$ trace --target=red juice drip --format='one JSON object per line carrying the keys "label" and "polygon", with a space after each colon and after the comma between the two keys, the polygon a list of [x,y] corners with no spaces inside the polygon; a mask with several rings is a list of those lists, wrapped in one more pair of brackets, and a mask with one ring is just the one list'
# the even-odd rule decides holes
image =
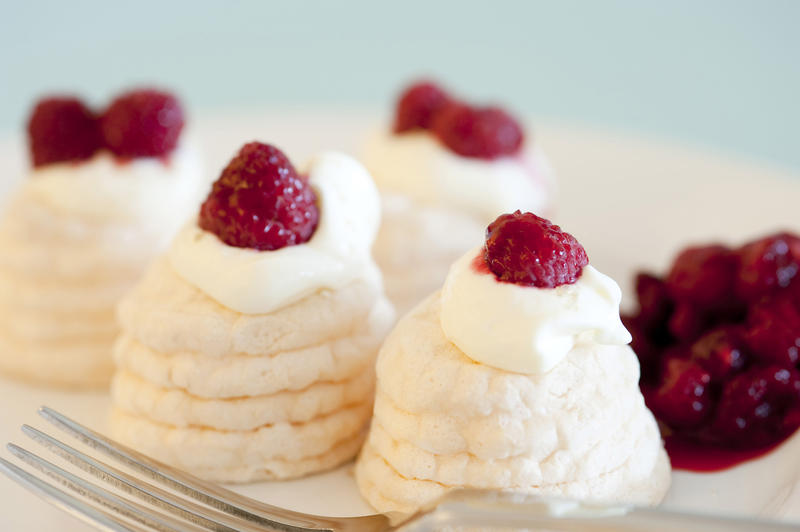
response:
{"label": "red juice drip", "polygon": [[718,472],[764,456],[776,448],[789,437],[781,439],[766,446],[753,449],[733,449],[701,444],[693,440],[674,435],[664,437],[665,447],[670,458],[673,469],[695,472]]}
{"label": "red juice drip", "polygon": [[491,272],[486,261],[484,256],[482,252],[475,257],[471,263],[471,266],[474,271],[480,274],[490,274]]}

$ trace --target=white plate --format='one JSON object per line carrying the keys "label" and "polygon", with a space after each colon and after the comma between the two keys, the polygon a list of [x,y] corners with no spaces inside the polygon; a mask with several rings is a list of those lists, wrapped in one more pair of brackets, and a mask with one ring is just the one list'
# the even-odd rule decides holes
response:
{"label": "white plate", "polygon": [[[662,270],[676,250],[687,243],[720,239],[734,243],[776,228],[800,229],[800,176],[688,149],[591,129],[559,126],[541,126],[536,137],[548,153],[560,177],[560,197],[555,221],[581,239],[594,265],[617,279],[629,296],[633,271],[643,268]],[[334,148],[357,153],[359,139],[375,121],[368,112],[308,111],[262,112],[200,120],[192,130],[207,154],[209,172],[216,173],[242,142],[257,139],[272,142],[286,149],[294,160],[300,160],[321,149]],[[749,465],[723,477],[676,474],[666,505],[674,507],[800,518],[800,494],[792,492],[798,479],[799,441],[795,441],[770,458],[780,464]],[[35,448],[18,430],[23,422],[46,428],[37,418],[34,410],[44,403],[102,431],[108,404],[106,395],[59,392],[0,380],[0,442],[13,441]],[[348,465],[335,471],[295,481],[266,483],[237,487],[238,491],[287,508],[332,515],[354,515],[370,512],[355,490]],[[44,503],[3,477],[0,481],[0,522],[5,530],[35,530],[84,531],[89,528]],[[22,140],[17,138],[0,143],[0,200],[23,174],[25,155]]]}

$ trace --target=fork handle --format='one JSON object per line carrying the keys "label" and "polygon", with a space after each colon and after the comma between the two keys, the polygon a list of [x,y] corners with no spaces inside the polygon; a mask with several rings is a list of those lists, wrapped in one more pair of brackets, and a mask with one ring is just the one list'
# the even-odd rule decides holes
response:
{"label": "fork handle", "polygon": [[661,532],[741,532],[757,530],[761,532],[784,532],[800,530],[796,524],[748,518],[737,518],[622,505],[616,506],[592,504],[518,493],[472,490],[458,490],[450,493],[440,500],[435,508],[417,516],[398,528],[402,532],[425,532],[449,526],[492,527],[510,527],[569,532],[650,532],[654,530]]}

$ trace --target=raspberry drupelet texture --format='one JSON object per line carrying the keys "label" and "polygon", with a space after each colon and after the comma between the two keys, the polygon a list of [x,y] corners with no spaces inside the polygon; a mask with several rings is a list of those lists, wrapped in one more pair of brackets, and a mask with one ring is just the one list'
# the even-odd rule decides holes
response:
{"label": "raspberry drupelet texture", "polygon": [[434,115],[451,100],[449,95],[434,83],[423,81],[412,85],[403,92],[398,102],[395,115],[394,132],[400,133],[416,129],[429,129]]}
{"label": "raspberry drupelet texture", "polygon": [[319,220],[319,214],[316,195],[305,177],[299,175],[285,154],[273,146],[257,142],[252,142],[245,145],[229,163],[213,186],[209,195],[201,207],[199,218],[199,227],[215,234],[225,243],[231,246],[264,250],[274,250],[307,242],[312,236]]}
{"label": "raspberry drupelet texture", "polygon": [[588,263],[588,258],[584,249],[574,237],[549,221],[534,214],[517,211],[511,214],[504,214],[497,218],[487,229],[484,257],[487,265],[499,281],[541,288],[554,288],[561,285],[574,283],[581,276],[583,269]]}
{"label": "raspberry drupelet texture", "polygon": [[93,113],[81,100],[71,97],[53,97],[40,100],[35,107],[28,122],[29,144],[33,167],[39,167],[54,163],[83,161],[90,158],[102,145],[97,119]]}
{"label": "raspberry drupelet texture", "polygon": [[765,298],[749,310],[747,318],[747,326],[745,339],[749,348],[758,354],[763,361],[790,366],[797,366],[800,361],[800,299],[787,293]]}
{"label": "raspberry drupelet texture", "polygon": [[715,418],[710,425],[717,434],[729,440],[732,445],[754,446],[767,445],[797,429],[797,421],[795,416],[787,417],[787,413],[797,411],[800,394],[800,374],[792,367],[770,365],[763,367],[753,367],[726,382],[721,392]]}
{"label": "raspberry drupelet texture", "polygon": [[711,377],[707,371],[694,361],[673,357],[664,361],[663,376],[663,383],[650,398],[650,406],[662,413],[663,419],[675,427],[686,428],[696,427],[708,416],[711,403],[709,388]]}
{"label": "raspberry drupelet texture", "polygon": [[437,138],[449,149],[461,156],[484,159],[493,159],[518,153],[522,146],[524,138],[522,128],[507,112],[495,107],[474,107],[458,102],[450,102],[433,117],[432,129]]}
{"label": "raspberry drupelet texture", "polygon": [[719,245],[692,247],[685,250],[677,257],[666,279],[667,287],[675,300],[688,301],[707,307],[718,306],[727,302],[733,288],[736,275],[737,259],[736,255],[726,247]]}
{"label": "raspberry drupelet texture", "polygon": [[800,269],[800,238],[787,233],[777,233],[747,244],[741,248],[739,253],[741,261],[737,282],[737,293],[744,299],[748,301],[756,301],[761,297],[787,287],[795,277]]}
{"label": "raspberry drupelet texture", "polygon": [[105,146],[115,155],[122,158],[149,157],[165,157],[175,148],[184,125],[184,113],[179,101],[175,96],[167,92],[151,89],[140,89],[127,92],[115,99],[101,117],[101,129]]}
{"label": "raspberry drupelet texture", "polygon": [[691,347],[691,358],[707,371],[715,382],[723,382],[732,375],[742,370],[747,365],[747,357],[740,328],[733,326],[721,326],[706,333],[693,343]]}

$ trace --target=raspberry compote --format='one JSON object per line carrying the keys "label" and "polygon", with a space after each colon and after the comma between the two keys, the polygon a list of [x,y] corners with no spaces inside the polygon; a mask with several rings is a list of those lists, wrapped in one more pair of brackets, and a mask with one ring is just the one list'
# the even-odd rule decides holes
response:
{"label": "raspberry compote", "polygon": [[800,424],[800,236],[778,232],[737,248],[715,245],[688,248],[677,256],[666,276],[660,277],[645,273],[637,275],[636,286],[639,309],[637,313],[623,318],[633,337],[632,345],[639,358],[642,371],[640,385],[647,404],[658,420],[674,468],[698,471],[719,471],[765,454],[792,435]]}

